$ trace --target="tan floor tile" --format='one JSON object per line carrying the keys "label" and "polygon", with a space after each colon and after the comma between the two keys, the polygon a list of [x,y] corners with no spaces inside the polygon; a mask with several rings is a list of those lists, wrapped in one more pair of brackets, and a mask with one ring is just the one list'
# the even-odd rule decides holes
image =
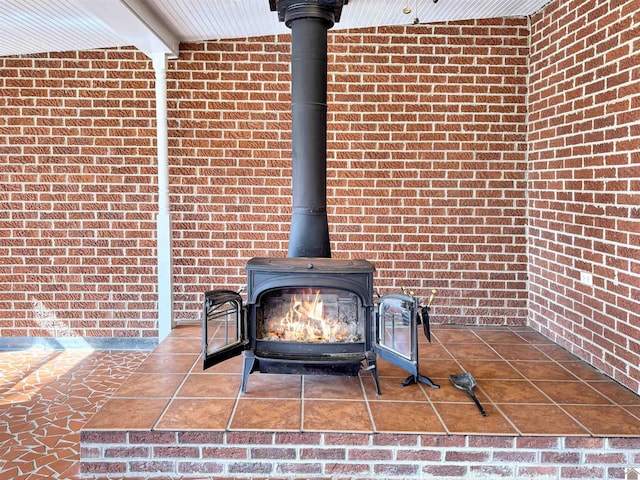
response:
{"label": "tan floor tile", "polygon": [[187,337],[166,337],[156,348],[153,353],[156,354],[190,353],[200,353],[202,349],[202,344],[200,339]]}
{"label": "tan floor tile", "polygon": [[543,335],[530,329],[526,330],[514,330],[519,336],[526,340],[529,344],[538,345],[556,345],[552,341]]}
{"label": "tan floor tile", "polygon": [[402,432],[419,433],[446,433],[446,431],[430,404],[426,402],[404,402],[386,401],[384,402],[370,402],[370,407],[376,432],[381,432],[404,433]]}
{"label": "tan floor tile", "polygon": [[212,366],[205,370],[203,370],[203,363],[200,358],[194,365],[191,371],[194,373],[211,373],[215,374],[222,373],[242,373],[243,367],[243,356],[237,356],[230,359],[228,359],[216,365]]}
{"label": "tan floor tile", "polygon": [[186,373],[191,369],[198,356],[194,354],[167,354],[163,355],[159,354],[150,354],[138,368],[135,373]]}
{"label": "tan floor tile", "polygon": [[552,343],[550,344],[535,345],[535,347],[548,356],[552,359],[559,362],[568,362],[580,360],[577,357],[558,345]]}
{"label": "tan floor tile", "polygon": [[169,336],[170,338],[183,337],[192,337],[200,339],[202,338],[202,324],[198,321],[197,323],[189,324],[179,324],[170,332]]}
{"label": "tan floor tile", "polygon": [[[433,402],[462,403],[473,403],[473,401],[469,395],[464,391],[454,387],[448,379],[442,382],[440,389],[423,388],[429,399]],[[486,403],[488,400],[484,393],[475,387],[474,392],[481,403]]]}
{"label": "tan floor tile", "polygon": [[[512,368],[509,363],[503,360],[460,360],[464,371],[471,373],[476,380],[483,379],[523,379],[522,375]],[[460,369],[458,372],[451,372],[454,373],[460,373]]]}
{"label": "tan floor tile", "polygon": [[215,375],[195,374],[188,375],[184,383],[176,393],[176,397],[198,397],[221,398],[236,398],[240,390],[242,377],[238,374],[219,374]]}
{"label": "tan floor tile", "polygon": [[111,399],[89,420],[84,429],[87,430],[116,430],[151,429],[158,419],[169,402],[169,399],[129,399]]}
{"label": "tan floor tile", "polygon": [[[437,378],[440,383],[444,379],[448,379],[449,375],[460,371],[461,367],[455,360],[435,360],[419,359],[419,370],[421,374],[426,376],[435,381]],[[396,375],[397,376],[407,375],[406,371],[400,369],[400,374]]]}
{"label": "tan floor tile", "polygon": [[249,399],[241,398],[238,402],[231,421],[231,430],[256,430],[279,431],[299,431],[301,423],[301,409],[302,401],[298,399]]}
{"label": "tan floor tile", "polygon": [[583,382],[555,381],[557,382],[547,381],[534,381],[535,385],[540,389],[554,401],[559,404],[579,404],[602,405],[609,405],[613,403]]}
{"label": "tan floor tile", "polygon": [[304,400],[304,407],[303,430],[308,431],[356,432],[373,432],[373,427],[365,401],[333,400]]}
{"label": "tan floor tile", "polygon": [[638,420],[640,420],[640,406],[624,406],[623,408],[630,413],[636,417],[637,417]]}
{"label": "tan floor tile", "polygon": [[578,405],[569,405],[562,408],[588,429],[594,436],[640,436],[640,420],[636,419],[622,408],[615,406],[601,406],[594,408],[590,406]]}
{"label": "tan floor tile", "polygon": [[456,344],[463,343],[461,344],[474,343],[482,343],[482,340],[469,329],[464,327],[458,327],[450,328],[433,326],[431,330],[432,337],[435,337],[439,343],[449,346],[451,344]]}
{"label": "tan floor tile", "polygon": [[512,435],[518,432],[513,428],[503,415],[490,404],[483,404],[483,407],[487,413],[486,417],[482,416],[474,403],[466,404],[434,403],[433,406],[440,416],[448,431],[453,434],[479,434]]}
{"label": "tan floor tile", "polygon": [[245,398],[293,398],[300,399],[302,392],[302,379],[300,375],[274,374],[266,374],[254,373],[249,376],[246,389]]}
{"label": "tan floor tile", "polygon": [[573,381],[577,380],[576,376],[564,368],[559,363],[548,361],[510,361],[510,364],[515,368],[526,378],[532,380],[558,380]]}
{"label": "tan floor tile", "polygon": [[[303,377],[303,394],[305,399],[341,399],[362,400],[364,397],[362,385],[359,376],[314,376],[308,375]],[[369,377],[363,380],[369,380],[374,381]]]}
{"label": "tan floor tile", "polygon": [[609,377],[604,374],[593,367],[582,361],[572,361],[568,362],[560,362],[560,365],[564,368],[568,370],[581,380],[592,381],[608,381]]}
{"label": "tan floor tile", "polygon": [[525,339],[513,331],[501,329],[490,329],[479,328],[473,329],[473,333],[491,346],[506,344],[512,345],[529,343]]}
{"label": "tan floor tile", "polygon": [[597,382],[585,382],[589,385],[603,395],[607,397],[614,403],[619,405],[640,406],[640,396],[611,380],[607,381]]}
{"label": "tan floor tile", "polygon": [[363,379],[363,384],[365,388],[366,396],[369,401],[411,401],[424,402],[428,399],[418,384],[412,384],[405,386],[400,385],[405,381],[406,377],[380,377],[381,395],[377,395],[375,388],[375,382],[371,379]]}
{"label": "tan floor tile", "polygon": [[484,380],[477,382],[479,388],[496,403],[529,403],[533,404],[537,403],[546,404],[554,403],[546,397],[529,382],[525,380],[521,381],[517,380]]}
{"label": "tan floor tile", "polygon": [[168,398],[172,397],[185,377],[184,373],[179,374],[135,373],[129,377],[115,393],[113,397],[158,398]]}
{"label": "tan floor tile", "polygon": [[400,376],[407,375],[407,371],[387,361],[382,359],[378,359],[376,363],[379,375],[380,376]]}
{"label": "tan floor tile", "polygon": [[503,359],[511,361],[513,360],[536,361],[548,361],[549,357],[546,355],[535,346],[524,344],[519,345],[492,345],[493,349],[498,352]]}
{"label": "tan floor tile", "polygon": [[235,401],[231,399],[217,399],[213,401],[209,399],[174,399],[156,424],[155,429],[160,430],[224,430],[227,426]]}
{"label": "tan floor tile", "polygon": [[577,422],[555,405],[537,405],[515,404],[502,404],[498,407],[518,429],[524,435],[539,435],[543,436],[560,435],[584,435],[588,433],[585,429],[580,426]]}
{"label": "tan floor tile", "polygon": [[496,360],[500,359],[499,355],[490,347],[485,344],[476,344],[470,343],[468,344],[451,344],[446,346],[450,353],[459,361],[472,359],[479,360]]}
{"label": "tan floor tile", "polygon": [[452,357],[448,351],[441,345],[428,343],[425,344],[419,343],[418,358],[423,359],[446,359],[450,360]]}

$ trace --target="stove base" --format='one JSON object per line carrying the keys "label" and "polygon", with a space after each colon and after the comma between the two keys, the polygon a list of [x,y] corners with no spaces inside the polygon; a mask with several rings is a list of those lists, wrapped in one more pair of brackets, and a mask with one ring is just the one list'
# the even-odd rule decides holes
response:
{"label": "stove base", "polygon": [[246,393],[248,378],[251,373],[257,371],[261,373],[311,375],[336,375],[357,376],[361,370],[367,370],[371,372],[375,382],[377,394],[381,394],[376,362],[376,355],[372,352],[350,354],[310,356],[306,357],[277,355],[269,356],[260,356],[251,351],[245,351],[244,354],[241,392]]}

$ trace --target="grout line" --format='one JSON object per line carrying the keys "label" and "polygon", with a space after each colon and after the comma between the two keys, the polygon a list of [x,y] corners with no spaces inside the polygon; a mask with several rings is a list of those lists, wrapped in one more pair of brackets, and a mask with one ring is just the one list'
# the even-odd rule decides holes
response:
{"label": "grout line", "polygon": [[304,424],[305,402],[306,399],[305,394],[305,375],[301,375],[300,401],[300,417],[299,428],[300,432],[304,432]]}
{"label": "grout line", "polygon": [[[358,377],[363,398],[366,407],[370,422],[372,431],[374,433],[378,433],[378,432],[372,412],[369,399],[366,393],[366,389],[364,385],[363,379],[360,374],[363,370],[358,371]],[[378,365],[376,361],[376,370],[379,365]],[[380,378],[378,371],[378,378]],[[373,379],[371,380],[375,383]]]}

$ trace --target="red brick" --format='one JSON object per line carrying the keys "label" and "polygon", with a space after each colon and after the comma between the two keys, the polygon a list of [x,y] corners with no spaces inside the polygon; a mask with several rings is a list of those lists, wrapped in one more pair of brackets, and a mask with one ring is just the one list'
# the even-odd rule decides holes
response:
{"label": "red brick", "polygon": [[[321,440],[321,434],[317,433],[293,433],[284,432],[280,433],[275,433],[275,444],[282,444],[305,445],[319,445]],[[325,444],[327,444],[326,440],[327,434],[325,434]]]}
{"label": "red brick", "polygon": [[278,463],[275,468],[278,473],[289,474],[317,474],[322,473],[322,464],[318,463]]}
{"label": "red brick", "polygon": [[80,440],[82,444],[101,443],[106,443],[110,444],[119,443],[125,443],[127,440],[127,432],[110,432],[88,431],[80,431]]}
{"label": "red brick", "polygon": [[249,448],[243,447],[231,447],[222,446],[218,447],[202,447],[202,457],[207,459],[211,458],[220,459],[249,459]]}
{"label": "red brick", "polygon": [[417,446],[418,442],[419,436],[415,435],[406,435],[386,434],[377,434],[372,437],[373,445],[382,446],[388,445],[391,446]]}
{"label": "red brick", "polygon": [[364,449],[354,449],[352,448],[347,450],[347,460],[357,460],[361,461],[366,460],[378,461],[391,460],[393,459],[393,454],[392,450],[388,449],[376,449],[371,447]]}
{"label": "red brick", "polygon": [[590,478],[588,479],[604,478],[605,469],[601,467],[562,467],[560,470],[561,478]]}
{"label": "red brick", "polygon": [[423,435],[419,437],[420,439],[420,445],[424,447],[466,447],[466,440],[464,436],[438,436],[440,435],[431,436]]}
{"label": "red brick", "polygon": [[520,437],[516,439],[516,448],[535,449],[548,449],[559,448],[559,439],[554,437]]}
{"label": "red brick", "polygon": [[401,476],[416,475],[418,472],[418,466],[414,464],[381,464],[375,463],[373,467],[374,474],[378,475],[393,476]]}
{"label": "red brick", "polygon": [[174,463],[170,461],[130,461],[129,464],[129,470],[132,472],[151,472],[155,473],[162,472],[172,472],[174,469]]}
{"label": "red brick", "polygon": [[471,451],[462,450],[460,451],[449,451],[445,452],[445,462],[485,462],[489,457],[489,452],[485,452]]}
{"label": "red brick", "polygon": [[580,454],[572,452],[547,452],[543,451],[540,455],[541,455],[541,462],[551,464],[561,464],[565,463],[578,464],[580,463]]}
{"label": "red brick", "polygon": [[226,440],[227,444],[246,444],[250,445],[259,444],[273,444],[273,434],[269,433],[245,432],[226,432]]}
{"label": "red brick", "polygon": [[123,473],[127,471],[127,464],[123,462],[87,462],[83,461],[80,465],[81,473],[86,474],[114,474]]}
{"label": "red brick", "polygon": [[309,459],[339,460],[346,460],[346,449],[342,448],[302,448],[300,451],[300,458],[304,460]]}
{"label": "red brick", "polygon": [[273,467],[271,463],[251,462],[236,462],[228,466],[229,473],[248,474],[268,474],[272,472],[272,467]]}
{"label": "red brick", "polygon": [[[324,445],[359,446],[364,445],[368,445],[370,441],[370,435],[366,434],[335,433],[324,433]],[[318,442],[311,441],[306,442],[299,442],[302,444],[313,444]]]}
{"label": "red brick", "polygon": [[422,473],[439,478],[440,477],[444,477],[463,478],[467,473],[467,466],[457,465],[430,465],[422,468]]}
{"label": "red brick", "polygon": [[410,460],[413,461],[418,461],[437,462],[442,460],[443,452],[439,450],[425,449],[421,449],[419,450],[398,450],[396,454],[396,459],[400,461]]}
{"label": "red brick", "polygon": [[292,448],[250,448],[250,459],[275,459],[279,460],[292,459],[296,459],[297,456],[296,449]]}
{"label": "red brick", "polygon": [[154,458],[198,458],[200,453],[199,448],[197,447],[173,446],[163,447],[165,446],[154,446],[152,452]]}
{"label": "red brick", "polygon": [[471,448],[476,447],[499,448],[513,448],[515,443],[513,439],[509,437],[483,436],[468,436],[468,446]]}
{"label": "red brick", "polygon": [[104,449],[104,457],[107,458],[149,458],[151,449],[149,447],[129,446],[121,446],[119,447],[108,447]]}
{"label": "red brick", "polygon": [[196,473],[223,473],[223,466],[221,463],[213,461],[195,461],[191,462],[187,461],[179,461],[177,464],[177,473],[183,473],[187,474]]}
{"label": "red brick", "polygon": [[353,475],[368,474],[370,471],[370,465],[366,464],[350,463],[325,463],[324,473],[334,476],[345,475]]}
{"label": "red brick", "polygon": [[481,465],[482,466],[475,465],[469,466],[470,474],[475,475],[481,478],[484,476],[491,478],[497,478],[501,477],[506,478],[516,478],[514,472],[515,468],[512,466],[503,466]]}

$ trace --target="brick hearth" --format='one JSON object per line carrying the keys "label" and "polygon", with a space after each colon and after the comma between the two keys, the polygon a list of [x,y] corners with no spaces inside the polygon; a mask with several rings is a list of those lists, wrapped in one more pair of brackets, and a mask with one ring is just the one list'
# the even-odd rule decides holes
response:
{"label": "brick hearth", "polygon": [[[624,478],[626,468],[640,464],[640,398],[527,327],[434,327],[434,343],[420,345],[421,370],[442,386],[438,391],[423,385],[399,386],[406,374],[389,364],[380,365],[382,396],[375,395],[372,378],[365,371],[358,377],[320,377],[293,375],[250,375],[246,394],[239,393],[241,363],[235,358],[202,373],[199,357],[200,335],[198,326],[182,326],[172,332],[81,431],[81,469],[85,476],[137,477],[232,478],[434,478],[446,477],[481,478]],[[483,419],[465,394],[449,384],[447,375],[469,370],[478,381],[477,393],[489,414]]]}

